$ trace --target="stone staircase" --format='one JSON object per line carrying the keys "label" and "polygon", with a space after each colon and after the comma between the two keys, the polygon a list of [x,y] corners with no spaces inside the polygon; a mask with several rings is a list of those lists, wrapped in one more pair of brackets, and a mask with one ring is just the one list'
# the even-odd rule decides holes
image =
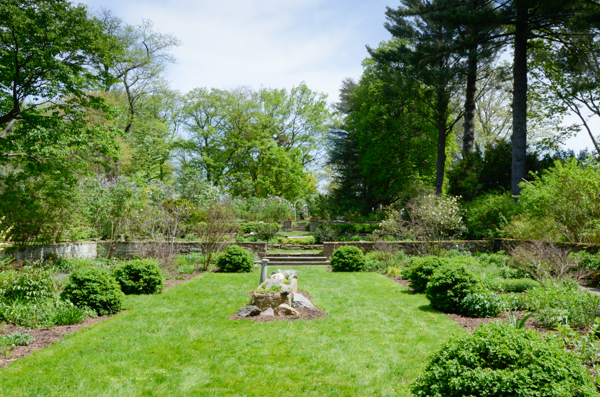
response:
{"label": "stone staircase", "polygon": [[312,253],[272,253],[267,255],[262,258],[270,260],[269,261],[268,267],[302,266],[307,265],[329,265],[329,261],[326,257],[322,256],[316,256]]}

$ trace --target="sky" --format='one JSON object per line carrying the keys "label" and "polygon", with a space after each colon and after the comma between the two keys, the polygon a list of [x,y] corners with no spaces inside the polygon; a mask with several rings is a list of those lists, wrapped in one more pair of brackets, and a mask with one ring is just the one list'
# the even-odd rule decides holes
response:
{"label": "sky", "polygon": [[[384,27],[386,5],[396,9],[400,3],[396,0],[198,0],[159,1],[155,0],[74,0],[88,5],[92,10],[110,9],[127,24],[138,24],[144,19],[153,21],[155,30],[161,33],[171,33],[183,43],[172,51],[178,62],[170,66],[167,77],[173,88],[185,92],[198,87],[230,89],[245,85],[255,89],[262,86],[272,88],[290,88],[304,81],[310,89],[327,94],[330,103],[337,101],[342,80],[347,77],[358,79],[362,72],[361,62],[368,56],[366,45],[376,47],[381,41],[390,39],[391,35]],[[582,133],[566,142],[566,147],[577,151],[592,146],[588,134]],[[575,122],[576,118],[569,118],[568,122]]]}

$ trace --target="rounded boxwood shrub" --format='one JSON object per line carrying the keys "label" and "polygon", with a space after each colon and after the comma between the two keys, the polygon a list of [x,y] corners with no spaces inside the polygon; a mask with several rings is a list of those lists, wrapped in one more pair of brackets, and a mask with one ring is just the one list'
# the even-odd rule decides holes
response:
{"label": "rounded boxwood shrub", "polygon": [[403,277],[409,281],[411,288],[413,288],[414,292],[423,293],[426,291],[427,284],[432,276],[435,270],[441,266],[449,263],[449,260],[433,256],[427,256],[425,257],[415,259],[410,267],[406,268],[403,272]]}
{"label": "rounded boxwood shrub", "polygon": [[122,290],[126,294],[153,294],[162,292],[164,285],[162,271],[155,260],[145,259],[147,260],[133,260],[123,263],[116,268],[113,273]]}
{"label": "rounded boxwood shrub", "polygon": [[342,246],[334,252],[330,264],[332,267],[333,271],[352,272],[365,270],[366,264],[365,256],[360,248],[352,246]]}
{"label": "rounded boxwood shrub", "polygon": [[125,296],[121,290],[119,284],[107,269],[95,268],[90,267],[77,269],[71,274],[61,294],[62,299],[68,300],[78,307],[89,307],[101,315],[111,314],[121,310]]}
{"label": "rounded boxwood shrub", "polygon": [[582,365],[581,359],[574,354],[565,350],[564,343],[556,337],[550,336],[543,338],[534,331],[526,329],[518,329],[506,324],[495,322],[478,327],[473,334],[464,337],[454,338],[445,343],[439,352],[433,355],[425,370],[412,385],[413,395],[419,397],[481,396],[494,397],[514,396],[525,397],[534,396],[539,397],[598,396],[589,373]]}
{"label": "rounded boxwood shrub", "polygon": [[216,262],[217,265],[222,272],[237,273],[248,272],[252,272],[254,268],[254,259],[252,255],[238,245],[229,245],[224,253],[219,256]]}
{"label": "rounded boxwood shrub", "polygon": [[477,276],[463,265],[455,263],[448,263],[437,268],[434,272],[427,285],[426,292],[426,296],[430,301],[432,307],[447,313],[457,313],[461,312],[462,306],[462,302],[466,296],[481,289],[480,283]]}
{"label": "rounded boxwood shrub", "polygon": [[481,291],[479,292],[471,293],[464,298],[462,302],[462,313],[470,317],[484,318],[489,317],[497,317],[504,307],[504,300],[498,295],[491,291]]}

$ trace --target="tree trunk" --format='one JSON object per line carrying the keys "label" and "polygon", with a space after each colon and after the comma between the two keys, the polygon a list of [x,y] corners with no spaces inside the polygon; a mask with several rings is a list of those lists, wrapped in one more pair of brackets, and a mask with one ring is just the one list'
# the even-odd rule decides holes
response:
{"label": "tree trunk", "polygon": [[467,81],[464,120],[463,150],[463,154],[465,158],[472,154],[474,150],[475,127],[476,93],[477,67],[478,63],[477,46],[473,46],[469,51],[467,70]]}
{"label": "tree trunk", "polygon": [[445,170],[446,156],[446,146],[447,130],[448,112],[449,100],[448,100],[445,92],[439,92],[437,95],[437,127],[438,131],[437,152],[436,174],[435,191],[436,195],[441,195],[442,193]]}
{"label": "tree trunk", "polygon": [[517,3],[517,18],[514,35],[515,39],[514,65],[513,72],[514,81],[513,98],[513,131],[511,139],[512,145],[511,191],[516,201],[521,189],[518,184],[526,177],[527,170],[526,165],[527,133],[527,55],[528,25],[528,10],[524,0],[519,0]]}

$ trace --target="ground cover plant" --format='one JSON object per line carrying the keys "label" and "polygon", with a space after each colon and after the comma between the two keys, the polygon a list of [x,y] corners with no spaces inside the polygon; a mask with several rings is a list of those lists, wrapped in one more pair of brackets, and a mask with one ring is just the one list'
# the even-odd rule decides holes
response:
{"label": "ground cover plant", "polygon": [[448,336],[465,334],[462,329],[444,315],[430,310],[424,297],[407,293],[405,288],[377,273],[329,273],[325,267],[304,266],[296,269],[303,273],[303,289],[309,292],[314,303],[327,312],[329,316],[310,321],[256,323],[252,321],[233,321],[228,318],[249,300],[245,292],[256,288],[257,274],[207,273],[159,295],[128,295],[124,303],[126,311],[93,326],[66,337],[65,342],[55,344],[0,370],[0,395],[25,395],[68,396],[93,395],[100,389],[104,396],[131,395],[231,395],[266,396],[278,394],[316,396],[410,396],[409,386],[424,366],[423,358],[437,350]]}

